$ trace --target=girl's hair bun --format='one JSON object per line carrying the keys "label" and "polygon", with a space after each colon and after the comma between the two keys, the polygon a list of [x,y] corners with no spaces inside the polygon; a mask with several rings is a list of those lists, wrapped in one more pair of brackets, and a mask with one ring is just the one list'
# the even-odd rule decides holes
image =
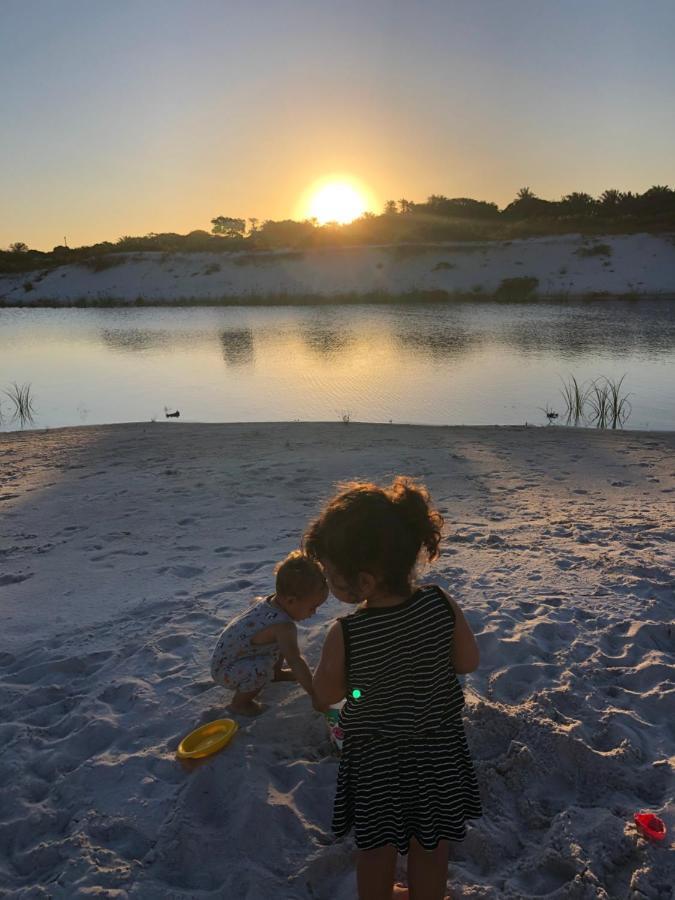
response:
{"label": "girl's hair bun", "polygon": [[427,557],[431,561],[438,557],[443,523],[443,516],[436,510],[431,508],[430,495],[425,487],[406,477],[397,476],[388,490],[391,500],[403,515],[412,531],[419,537],[420,543],[425,549]]}
{"label": "girl's hair bun", "polygon": [[370,572],[378,575],[391,591],[404,594],[410,587],[410,580],[422,548],[429,562],[438,556],[443,519],[440,513],[431,507],[430,498],[425,487],[408,478],[399,476],[387,488],[366,482],[342,483],[339,491],[325,506],[318,517],[308,526],[303,539],[304,551],[312,558],[331,562],[349,583],[354,583],[359,572]]}

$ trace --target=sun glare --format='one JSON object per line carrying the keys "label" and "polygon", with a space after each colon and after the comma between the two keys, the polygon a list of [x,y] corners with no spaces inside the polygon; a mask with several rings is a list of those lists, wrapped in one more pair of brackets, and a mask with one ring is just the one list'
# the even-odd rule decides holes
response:
{"label": "sun glare", "polygon": [[368,208],[369,203],[364,191],[354,183],[347,180],[334,180],[330,179],[314,186],[309,192],[306,207],[306,217],[315,218],[321,225],[330,222],[337,222],[341,224],[349,223],[364,213]]}

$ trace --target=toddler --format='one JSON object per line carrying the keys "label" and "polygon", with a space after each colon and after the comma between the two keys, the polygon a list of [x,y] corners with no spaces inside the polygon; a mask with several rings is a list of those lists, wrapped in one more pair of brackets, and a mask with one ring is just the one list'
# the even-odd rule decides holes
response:
{"label": "toddler", "polygon": [[[230,622],[219,637],[212,657],[211,674],[216,683],[235,690],[229,709],[233,714],[256,715],[262,711],[262,705],[255,699],[268,681],[298,681],[313,699],[311,671],[298,648],[296,622],[309,618],[328,597],[328,589],[323,572],[319,564],[299,551],[294,551],[275,567],[275,593],[257,602]],[[283,668],[284,659],[288,663],[289,669]]]}

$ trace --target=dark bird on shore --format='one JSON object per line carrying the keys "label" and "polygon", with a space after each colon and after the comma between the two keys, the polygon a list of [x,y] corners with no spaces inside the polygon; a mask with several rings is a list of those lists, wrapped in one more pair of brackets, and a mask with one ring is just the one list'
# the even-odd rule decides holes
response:
{"label": "dark bird on shore", "polygon": [[558,418],[559,413],[552,411],[546,413],[548,419],[551,421]]}
{"label": "dark bird on shore", "polygon": [[180,416],[180,411],[176,410],[175,412],[169,413],[169,412],[165,410],[165,417],[168,418],[179,418]]}

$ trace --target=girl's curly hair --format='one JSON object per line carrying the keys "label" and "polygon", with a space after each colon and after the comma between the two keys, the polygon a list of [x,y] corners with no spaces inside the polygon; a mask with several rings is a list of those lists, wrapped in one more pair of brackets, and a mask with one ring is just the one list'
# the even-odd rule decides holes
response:
{"label": "girl's curly hair", "polygon": [[432,508],[429,494],[424,486],[402,476],[397,476],[389,487],[380,487],[372,483],[351,482],[339,485],[340,490],[326,505],[317,519],[308,526],[303,539],[303,550],[311,558],[330,561],[349,583],[355,582],[359,572],[369,572],[379,578],[391,592],[404,594],[410,590],[412,574],[423,547],[429,562],[438,557],[443,519],[440,513]]}

